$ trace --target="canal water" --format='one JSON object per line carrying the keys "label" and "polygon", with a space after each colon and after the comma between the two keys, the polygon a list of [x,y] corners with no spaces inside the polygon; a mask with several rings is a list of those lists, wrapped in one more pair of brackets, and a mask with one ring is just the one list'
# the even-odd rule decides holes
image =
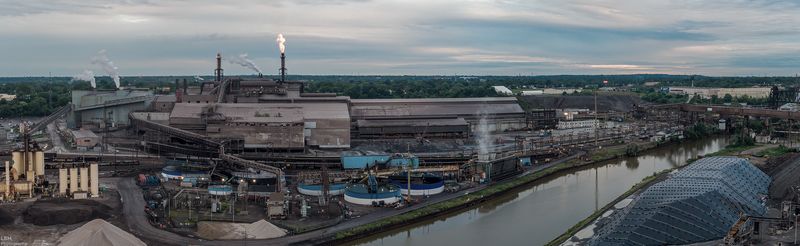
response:
{"label": "canal water", "polygon": [[579,221],[584,219],[596,210],[611,202],[644,178],[665,169],[682,166],[691,158],[720,150],[727,145],[727,138],[717,137],[697,141],[674,144],[649,151],[644,155],[634,158],[628,158],[605,162],[558,174],[531,184],[518,192],[505,195],[472,208],[437,217],[401,228],[381,233],[349,243],[355,245],[449,245],[455,246],[472,245],[543,245],[561,234]]}

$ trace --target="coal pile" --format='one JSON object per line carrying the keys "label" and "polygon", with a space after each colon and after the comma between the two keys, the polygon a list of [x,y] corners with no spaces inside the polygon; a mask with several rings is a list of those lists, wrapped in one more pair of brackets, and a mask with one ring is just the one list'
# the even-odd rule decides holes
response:
{"label": "coal pile", "polygon": [[24,221],[35,225],[42,226],[61,224],[74,224],[99,218],[106,219],[110,218],[111,207],[92,200],[80,200],[54,199],[56,200],[37,201],[26,210],[24,214]]}
{"label": "coal pile", "polygon": [[[594,96],[588,95],[579,95],[557,96],[546,95],[542,96],[521,96],[518,98],[531,107],[532,108],[559,109],[589,109],[594,110],[594,104],[595,100]],[[633,110],[635,105],[640,105],[644,102],[639,97],[630,95],[597,95],[597,106],[599,111],[604,112],[612,110],[618,112],[628,112]]]}
{"label": "coal pile", "polygon": [[7,211],[1,208],[0,209],[0,225],[6,225],[14,223],[15,217],[13,216]]}

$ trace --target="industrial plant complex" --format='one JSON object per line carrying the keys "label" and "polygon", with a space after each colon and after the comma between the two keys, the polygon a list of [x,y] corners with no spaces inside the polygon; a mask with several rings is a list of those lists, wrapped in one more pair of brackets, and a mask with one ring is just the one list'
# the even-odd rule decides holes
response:
{"label": "industrial plant complex", "polygon": [[[793,102],[791,88],[761,87],[737,89],[682,87],[664,87],[659,93],[687,96],[687,103],[651,104],[622,89],[595,90],[593,94],[577,95],[582,89],[564,88],[514,92],[504,86],[495,86],[498,97],[355,99],[335,93],[307,92],[308,81],[288,79],[282,35],[280,66],[277,76],[230,76],[223,74],[222,53],[216,56],[213,79],[189,81],[177,78],[168,90],[132,88],[72,90],[70,102],[45,118],[9,123],[8,148],[0,191],[2,199],[12,213],[0,217],[23,218],[10,233],[19,239],[27,228],[48,228],[58,231],[30,241],[79,245],[92,235],[133,245],[318,244],[339,244],[481,204],[523,185],[541,182],[540,178],[624,158],[627,169],[634,170],[640,165],[637,157],[650,149],[673,148],[678,143],[723,135],[754,120],[800,121],[800,114],[789,107],[752,107],[745,105],[691,104],[693,98],[707,99],[727,95],[769,99],[774,106]],[[667,155],[673,172],[653,176],[656,181],[631,194],[626,204],[609,208],[589,226],[575,227],[583,231],[557,243],[567,245],[664,245],[712,242],[746,242],[787,227],[789,215],[775,216],[769,205],[784,197],[766,199],[775,187],[796,191],[795,183],[778,173],[793,172],[796,159],[746,159],[732,156],[706,157],[694,150],[678,156]],[[751,137],[768,148],[790,141],[791,129],[780,129],[773,134],[753,131],[736,134]],[[783,207],[797,209],[794,198],[786,198]],[[66,234],[64,225],[86,224]],[[595,197],[595,214],[604,211]],[[595,168],[595,196],[599,178]],[[654,166],[652,172],[668,170]]]}

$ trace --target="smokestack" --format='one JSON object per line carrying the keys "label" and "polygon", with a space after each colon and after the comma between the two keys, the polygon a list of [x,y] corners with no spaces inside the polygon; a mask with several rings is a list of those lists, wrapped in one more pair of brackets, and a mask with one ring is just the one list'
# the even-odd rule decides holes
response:
{"label": "smokestack", "polygon": [[285,63],[285,53],[281,53],[281,63],[280,74],[281,78],[280,82],[284,83],[285,81],[285,74],[286,70]]}
{"label": "smokestack", "polygon": [[278,34],[278,36],[276,39],[277,44],[278,44],[281,55],[281,61],[280,74],[281,78],[280,81],[281,83],[285,82],[285,73],[286,69],[285,64],[285,42],[286,40],[282,34]]}
{"label": "smokestack", "polygon": [[222,80],[223,74],[223,70],[221,66],[221,63],[222,57],[220,53],[217,53],[217,58],[216,56],[217,63],[217,67],[215,70],[216,81],[221,82]]}
{"label": "smokestack", "polygon": [[176,79],[175,84],[175,90],[176,102],[180,103],[181,101],[182,103],[182,98],[183,94],[181,92],[180,88],[180,84],[179,79]]}
{"label": "smokestack", "polygon": [[183,94],[187,94],[187,88],[188,88],[187,84],[187,80],[185,79],[183,79]]}

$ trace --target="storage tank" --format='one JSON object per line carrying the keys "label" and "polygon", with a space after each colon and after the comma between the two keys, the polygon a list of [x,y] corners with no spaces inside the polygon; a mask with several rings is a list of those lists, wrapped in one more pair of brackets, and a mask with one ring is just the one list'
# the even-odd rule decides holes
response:
{"label": "storage tank", "polygon": [[89,189],[89,177],[88,168],[86,167],[82,167],[80,168],[79,169],[79,174],[80,178],[79,183],[80,191],[88,191]]}
{"label": "storage tank", "polygon": [[73,193],[78,191],[78,169],[76,168],[70,168],[69,171],[69,179],[70,183],[69,190],[70,193]]}
{"label": "storage tank", "polygon": [[225,196],[232,194],[233,190],[231,186],[229,185],[211,185],[208,187],[208,191],[210,195],[214,195]]}
{"label": "storage tank", "polygon": [[35,172],[37,176],[40,175],[45,175],[45,169],[44,152],[42,151],[37,151],[35,154]]}
{"label": "storage tank", "polygon": [[[411,174],[411,195],[416,196],[433,195],[441,193],[444,191],[444,183],[442,178],[438,176],[430,174]],[[399,187],[401,194],[405,195],[408,194],[408,176],[404,173],[399,173],[401,174],[390,176],[391,182]]]}
{"label": "storage tank", "polygon": [[13,162],[12,167],[15,170],[11,172],[14,173],[14,174],[12,178],[13,180],[17,180],[18,179],[20,174],[24,173],[24,164],[22,156],[22,153],[17,151],[13,151],[15,152],[12,152],[12,158]]}
{"label": "storage tank", "polygon": [[92,197],[96,197],[99,196],[99,170],[97,162],[92,164],[91,163],[89,169],[90,173],[90,192]]}
{"label": "storage tank", "polygon": [[28,152],[24,155],[27,156],[26,163],[26,174],[27,172],[28,171],[34,171],[34,159],[35,157],[33,152]]}
{"label": "storage tank", "polygon": [[[300,184],[297,188],[299,193],[306,195],[313,196],[318,196],[322,195],[322,184]],[[334,183],[329,185],[329,190],[328,195],[334,196],[343,194],[345,189],[347,185],[346,183]]]}
{"label": "storage tank", "polygon": [[17,181],[13,183],[14,189],[15,192],[19,194],[27,194],[31,195],[32,187],[33,189],[33,183],[28,181]]}
{"label": "storage tank", "polygon": [[60,168],[62,169],[59,169],[59,194],[62,195],[66,195],[68,187],[68,170],[64,168]]}
{"label": "storage tank", "polygon": [[392,183],[379,184],[374,176],[369,176],[366,183],[355,183],[348,185],[345,189],[345,193],[344,195],[345,201],[355,204],[362,205],[376,205],[391,204],[400,201],[401,197],[400,190]]}

